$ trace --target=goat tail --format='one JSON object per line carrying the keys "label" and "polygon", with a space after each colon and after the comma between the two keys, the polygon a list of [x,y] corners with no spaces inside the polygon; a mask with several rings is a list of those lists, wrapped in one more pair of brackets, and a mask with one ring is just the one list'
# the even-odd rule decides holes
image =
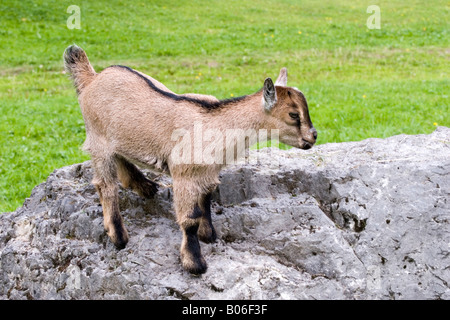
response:
{"label": "goat tail", "polygon": [[84,88],[90,84],[96,74],[95,70],[90,63],[88,58],[84,50],[76,45],[72,45],[67,47],[64,53],[64,67],[67,73],[70,74],[73,81],[78,94],[80,94]]}

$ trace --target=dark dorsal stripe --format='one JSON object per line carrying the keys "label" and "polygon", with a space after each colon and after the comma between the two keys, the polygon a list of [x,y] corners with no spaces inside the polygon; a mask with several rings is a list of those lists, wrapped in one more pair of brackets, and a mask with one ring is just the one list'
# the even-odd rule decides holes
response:
{"label": "dark dorsal stripe", "polygon": [[146,82],[151,89],[166,97],[175,101],[185,101],[193,103],[198,105],[208,110],[214,110],[224,106],[229,105],[242,100],[248,96],[243,96],[234,98],[221,100],[216,102],[212,102],[194,98],[179,95],[169,92],[162,90],[156,86],[154,84],[152,81],[135,70],[129,67],[120,65],[113,65],[112,67],[118,67],[129,71],[133,73],[138,76]]}

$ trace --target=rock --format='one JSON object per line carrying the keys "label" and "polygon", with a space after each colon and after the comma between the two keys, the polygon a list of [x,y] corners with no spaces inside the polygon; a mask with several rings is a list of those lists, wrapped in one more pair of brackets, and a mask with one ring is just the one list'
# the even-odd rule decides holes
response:
{"label": "rock", "polygon": [[154,200],[144,200],[130,190],[120,190],[120,208],[130,235],[130,242],[124,250],[117,251],[103,231],[102,211],[97,194],[91,183],[92,173],[89,161],[56,170],[48,177],[47,181],[37,186],[21,208],[14,212],[0,214],[0,299],[450,299],[450,129],[440,126],[433,134],[412,136],[401,135],[385,139],[369,139],[359,142],[320,145],[308,151],[267,149],[251,152],[250,163],[230,167],[222,172],[221,183],[213,197],[213,219],[219,238],[215,244],[202,244],[202,251],[209,265],[208,272],[200,277],[190,275],[181,268],[179,253],[181,234],[174,218],[169,177],[151,176],[162,186]]}

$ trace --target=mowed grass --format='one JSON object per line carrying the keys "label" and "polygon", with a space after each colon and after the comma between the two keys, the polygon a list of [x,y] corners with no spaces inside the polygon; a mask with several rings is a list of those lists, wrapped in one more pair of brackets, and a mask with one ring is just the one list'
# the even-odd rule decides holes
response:
{"label": "mowed grass", "polygon": [[[84,125],[74,90],[62,67],[62,53],[68,45],[75,43],[84,48],[97,72],[112,64],[127,65],[151,75],[178,93],[191,92],[212,94],[224,98],[252,93],[260,89],[266,77],[276,78],[280,68],[286,66],[289,72],[288,84],[300,88],[307,97],[313,122],[319,133],[318,143],[351,141],[374,137],[386,137],[403,133],[411,134],[430,133],[439,125],[449,126],[449,2],[441,0],[380,2],[381,14],[381,29],[368,29],[366,8],[374,1],[296,1],[292,0],[222,1],[77,1],[16,1],[2,0],[0,8],[0,212],[16,210],[30,194],[33,187],[44,180],[53,169],[90,159],[80,148],[84,140]],[[81,9],[81,29],[67,29],[67,8],[75,3]]]}

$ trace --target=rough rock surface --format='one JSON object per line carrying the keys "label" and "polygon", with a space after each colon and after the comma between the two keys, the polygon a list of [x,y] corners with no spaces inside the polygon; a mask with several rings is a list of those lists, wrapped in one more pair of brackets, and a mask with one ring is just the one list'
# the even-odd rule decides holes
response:
{"label": "rough rock surface", "polygon": [[213,219],[219,238],[215,244],[202,244],[202,249],[209,266],[207,273],[199,277],[193,276],[182,270],[179,259],[180,232],[174,220],[170,179],[166,177],[155,177],[162,187],[154,200],[144,200],[130,190],[121,190],[121,210],[131,238],[125,250],[117,251],[106,236],[102,225],[102,211],[97,194],[91,183],[92,173],[89,161],[53,171],[46,182],[37,186],[21,208],[15,212],[0,214],[0,299],[450,299],[450,129],[440,126],[433,134],[413,136],[401,135],[385,139],[370,139],[359,142],[320,145],[308,151],[265,149],[256,153],[259,162],[230,167],[223,171],[220,184],[214,196]]}

